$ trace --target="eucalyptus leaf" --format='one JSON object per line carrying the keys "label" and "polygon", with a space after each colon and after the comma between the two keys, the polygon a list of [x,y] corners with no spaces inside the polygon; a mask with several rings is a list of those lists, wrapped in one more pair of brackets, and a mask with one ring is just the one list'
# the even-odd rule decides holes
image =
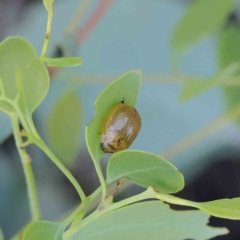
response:
{"label": "eucalyptus leaf", "polygon": [[240,220],[240,198],[234,198],[232,199],[223,199],[207,202],[200,203],[196,203],[195,206],[205,212],[208,213],[213,216],[223,218],[236,220]]}
{"label": "eucalyptus leaf", "polygon": [[[220,37],[219,46],[218,51],[219,49],[219,61],[220,69],[224,68],[228,65],[236,62],[240,63],[240,30],[238,26],[232,25],[228,25],[222,32]],[[224,95],[227,104],[227,108],[230,109],[234,107],[238,104],[240,103],[240,86],[227,86],[223,88]],[[239,70],[238,75],[239,76],[240,76],[240,72]],[[239,78],[239,84],[240,82],[240,77]]]}
{"label": "eucalyptus leaf", "polygon": [[[180,96],[180,100],[183,101],[189,100],[197,96],[213,87],[217,85],[227,84],[230,80],[235,78],[238,73],[240,73],[240,63],[233,63],[225,67],[219,74],[218,74],[210,78],[204,79],[195,79],[190,77],[184,84],[182,92]],[[239,78],[240,80],[240,76],[239,74]]]}
{"label": "eucalyptus leaf", "polygon": [[191,47],[202,39],[210,34],[224,23],[226,19],[234,8],[235,0],[207,0],[209,1],[203,0],[198,0],[192,2],[189,8],[186,13],[179,22],[173,34],[172,41],[172,46],[175,54],[180,54],[185,50]]}
{"label": "eucalyptus leaf", "polygon": [[125,101],[128,105],[136,106],[137,99],[139,92],[141,80],[141,70],[133,70],[135,71],[130,71],[126,73],[116,80],[110,84],[103,90],[95,101],[94,105],[96,113],[94,118],[86,128],[86,141],[89,153],[94,161],[100,160],[105,154],[102,150],[100,146],[99,130],[101,122],[102,122],[103,118],[110,108],[119,103],[123,97]]}
{"label": "eucalyptus leaf", "polygon": [[97,240],[101,239],[108,240],[134,240],[132,239],[144,240],[148,239],[155,240],[167,240],[171,239],[178,240],[188,239],[203,240],[209,239],[218,235],[222,235],[227,233],[227,230],[223,228],[213,228],[207,225],[209,216],[203,212],[192,210],[194,211],[175,211],[169,208],[169,206],[159,201],[150,201],[136,204],[125,207],[110,213],[94,221],[82,229],[72,237],[69,240]]}
{"label": "eucalyptus leaf", "polygon": [[[18,37],[12,37],[8,38],[0,44],[0,76],[4,90],[7,98],[11,100],[17,99],[16,98],[19,93],[19,99],[18,103],[21,110],[25,116],[29,116],[39,105],[45,97],[48,91],[50,82],[48,73],[46,68],[41,62],[38,57],[35,51],[29,42],[22,38]],[[1,94],[3,94],[3,89],[1,89]]]}
{"label": "eucalyptus leaf", "polygon": [[71,91],[62,95],[53,108],[48,117],[47,122],[47,130],[50,142],[56,155],[61,159],[64,164],[70,164],[78,152],[80,147],[79,144],[79,135],[82,118],[81,115],[81,106],[78,98],[75,93]]}
{"label": "eucalyptus leaf", "polygon": [[23,235],[22,240],[63,240],[63,233],[67,226],[66,227],[66,223],[57,223],[46,221],[35,221],[37,222],[32,222],[32,223],[28,225],[24,231]]}
{"label": "eucalyptus leaf", "polygon": [[47,62],[47,66],[52,67],[69,67],[78,66],[82,64],[83,60],[81,58],[75,57],[65,57],[61,58],[45,58],[43,59]]}
{"label": "eucalyptus leaf", "polygon": [[108,163],[107,170],[107,182],[109,183],[126,178],[130,181],[138,185],[145,187],[153,186],[159,191],[163,193],[174,193],[179,191],[183,189],[184,185],[184,179],[182,174],[178,170],[175,166],[170,163],[157,155],[141,151],[131,150],[124,150],[116,153],[112,155]]}

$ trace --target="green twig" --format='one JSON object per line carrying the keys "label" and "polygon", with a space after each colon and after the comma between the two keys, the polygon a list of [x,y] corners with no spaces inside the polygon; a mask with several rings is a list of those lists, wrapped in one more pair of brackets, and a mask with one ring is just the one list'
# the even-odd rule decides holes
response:
{"label": "green twig", "polygon": [[104,208],[100,208],[96,209],[93,213],[84,219],[78,224],[74,226],[68,230],[63,235],[64,239],[68,239],[87,225],[101,217],[107,214],[125,206],[135,203],[142,200],[153,199],[159,199],[159,200],[174,204],[199,208],[197,204],[197,203],[187,200],[175,197],[171,195],[167,194],[160,193],[150,186],[147,190],[139,194],[123,200],[116,203],[113,203],[109,205]]}
{"label": "green twig", "polygon": [[83,203],[86,201],[86,196],[83,191],[81,187],[77,181],[71,173],[64,165],[55,155],[48,147],[42,139],[38,133],[32,120],[30,117],[26,119],[29,127],[30,127],[30,134],[32,134],[32,142],[36,144],[54,163],[62,172],[69,180],[73,185],[78,193]]}
{"label": "green twig", "polygon": [[63,239],[68,239],[87,225],[92,222],[104,215],[115,210],[135,202],[146,199],[153,198],[153,196],[156,196],[156,193],[152,187],[149,187],[146,191],[142,193],[126,199],[116,203],[114,203],[110,205],[106,208],[101,210],[97,209],[90,215],[84,219],[77,225],[74,226],[65,232],[63,236]]}
{"label": "green twig", "polygon": [[31,165],[31,160],[28,154],[25,149],[21,149],[20,147],[22,144],[22,138],[17,134],[20,132],[19,128],[19,124],[17,115],[13,114],[9,114],[9,115],[11,119],[14,136],[17,148],[18,151],[21,158],[22,163],[25,176],[27,185],[28,195],[29,200],[30,204],[30,208],[31,212],[32,220],[39,220],[40,218],[40,210],[38,201],[37,190],[33,173]]}
{"label": "green twig", "polygon": [[107,195],[107,185],[104,177],[103,174],[101,167],[100,160],[95,160],[93,161],[95,168],[95,169],[97,173],[101,186],[102,196],[102,201],[104,201]]}
{"label": "green twig", "polygon": [[79,7],[78,7],[76,12],[70,22],[66,30],[65,31],[67,35],[68,33],[68,35],[73,33],[76,29],[79,22],[85,12],[87,8],[90,3],[90,0],[82,0],[80,3]]}
{"label": "green twig", "polygon": [[15,104],[14,107],[15,110],[18,115],[19,118],[22,125],[26,132],[30,132],[30,128],[26,119],[23,115],[22,112],[17,104]]}
{"label": "green twig", "polygon": [[92,194],[87,197],[87,200],[85,206],[82,206],[83,210],[77,215],[72,224],[71,227],[77,224],[82,220],[84,216],[84,215],[88,212],[86,211],[91,212],[91,209],[88,208],[98,196],[101,192],[101,186],[95,190]]}
{"label": "green twig", "polygon": [[179,198],[171,195],[158,192],[155,192],[154,197],[155,198],[156,198],[165,202],[166,202],[177,205],[184,206],[194,207],[198,208],[195,202],[184,199]]}
{"label": "green twig", "polygon": [[91,200],[89,201],[93,201],[101,192],[101,187],[98,188],[90,195],[87,197]]}
{"label": "green twig", "polygon": [[71,173],[64,165],[52,152],[45,143],[42,139],[40,139],[33,142],[44,152],[54,163],[63,173],[69,180],[73,185],[78,193],[83,203],[86,199],[86,197],[81,187]]}
{"label": "green twig", "polygon": [[48,15],[47,22],[46,31],[44,39],[44,41],[41,54],[40,59],[43,63],[44,61],[44,60],[47,50],[51,34],[51,30],[53,15],[53,9],[52,11],[48,11]]}
{"label": "green twig", "polygon": [[63,222],[69,224],[74,220],[81,215],[83,218],[84,213],[86,212],[86,208],[87,208],[89,202],[87,201],[85,201],[85,204],[80,204],[69,216],[62,221]]}

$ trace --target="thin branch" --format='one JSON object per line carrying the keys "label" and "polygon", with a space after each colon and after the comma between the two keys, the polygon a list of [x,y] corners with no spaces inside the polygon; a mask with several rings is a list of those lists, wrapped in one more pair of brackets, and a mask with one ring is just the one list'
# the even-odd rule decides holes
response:
{"label": "thin branch", "polygon": [[32,169],[30,156],[28,154],[25,149],[22,149],[21,146],[23,144],[22,139],[18,134],[20,132],[18,119],[17,115],[13,114],[8,115],[10,116],[12,123],[13,131],[17,149],[21,158],[23,168],[27,186],[29,202],[30,202],[30,207],[32,218],[33,221],[41,219],[40,218],[40,210],[38,201],[37,190],[35,180]]}
{"label": "thin branch", "polygon": [[[83,74],[77,74],[73,72],[71,72],[67,70],[63,70],[59,76],[59,80],[70,81],[75,82],[73,83],[95,84],[106,84],[110,83],[113,79],[115,79],[120,75],[111,74],[113,75],[109,75]],[[144,82],[153,83],[169,83],[184,84],[189,79],[196,79],[196,81],[200,81],[204,82],[206,80],[202,79],[197,78],[199,77],[193,76],[189,76],[185,74],[181,73],[177,74],[143,74],[142,79]],[[228,87],[240,86],[240,76],[238,77],[230,77],[229,76],[228,81],[220,82],[214,86],[230,86]]]}
{"label": "thin branch", "polygon": [[51,30],[53,17],[54,13],[53,15],[53,8],[52,11],[46,11],[48,12],[47,21],[46,31],[45,34],[44,41],[41,54],[40,59],[43,63],[44,61],[44,60],[48,47],[51,34]]}
{"label": "thin branch", "polygon": [[79,44],[82,44],[89,35],[93,29],[99,22],[101,18],[107,10],[113,1],[114,0],[101,0],[99,4],[94,13],[90,17],[84,26],[78,30],[77,35],[77,39]]}
{"label": "thin branch", "polygon": [[212,122],[206,125],[199,129],[195,132],[182,139],[177,143],[167,149],[159,154],[160,155],[169,160],[172,159],[180,154],[190,147],[204,139],[214,133],[218,131],[228,124],[239,119],[240,117],[240,104],[239,104],[235,106],[235,107],[225,114],[216,119]]}
{"label": "thin branch", "polygon": [[65,32],[69,35],[72,34],[75,29],[76,29],[79,22],[87,8],[90,2],[90,0],[82,0],[80,3],[79,7],[78,8],[70,22]]}

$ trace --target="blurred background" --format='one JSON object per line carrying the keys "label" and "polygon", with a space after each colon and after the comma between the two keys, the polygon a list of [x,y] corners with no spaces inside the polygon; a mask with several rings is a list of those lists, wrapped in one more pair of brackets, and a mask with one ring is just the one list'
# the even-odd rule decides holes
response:
{"label": "blurred background", "polygon": [[[55,0],[53,24],[48,56],[78,56],[84,59],[83,65],[75,68],[49,69],[51,76],[51,86],[47,97],[34,114],[35,123],[40,133],[60,159],[65,163],[82,186],[86,194],[92,193],[99,184],[94,168],[86,148],[84,138],[84,128],[94,116],[93,102],[106,85],[127,71],[135,69],[142,69],[143,79],[137,107],[142,119],[142,130],[130,148],[152,152],[162,156],[176,165],[185,177],[186,188],[176,195],[193,201],[207,201],[223,198],[240,197],[240,135],[238,105],[240,103],[239,66],[233,65],[240,60],[240,5],[238,1],[228,0],[218,0],[204,1],[210,6],[197,9],[196,4],[199,0],[192,1],[188,0],[123,0],[119,1],[109,0]],[[7,240],[25,225],[30,217],[25,181],[20,160],[16,150],[8,117],[0,111],[0,225]],[[78,196],[72,186],[42,151],[31,145],[28,149],[31,156],[36,180],[43,219],[50,220],[60,219],[78,204]],[[46,24],[46,13],[41,0],[0,0],[0,41],[11,35],[19,35],[29,40],[40,55]],[[240,222],[210,217],[210,225],[229,227],[230,235],[213,238],[217,240],[232,240],[240,239]],[[119,199],[142,191],[139,187],[128,185],[124,191],[119,194]],[[107,162],[106,158],[102,163],[104,168]]]}

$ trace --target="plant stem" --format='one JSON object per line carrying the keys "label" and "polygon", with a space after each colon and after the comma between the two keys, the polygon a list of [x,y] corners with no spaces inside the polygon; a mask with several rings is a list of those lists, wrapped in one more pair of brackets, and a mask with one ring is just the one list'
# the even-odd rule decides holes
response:
{"label": "plant stem", "polygon": [[98,188],[90,195],[88,197],[91,202],[101,193],[101,187]]}
{"label": "plant stem", "polygon": [[19,127],[18,116],[12,113],[8,116],[10,116],[12,124],[13,132],[17,148],[18,151],[21,158],[21,160],[23,168],[27,186],[28,198],[29,198],[32,220],[36,220],[40,219],[40,210],[38,201],[37,190],[33,173],[31,165],[31,160],[28,154],[25,149],[21,149],[20,147],[22,144],[22,138],[17,134],[20,132]]}
{"label": "plant stem", "polygon": [[153,198],[156,198],[165,202],[166,202],[177,205],[193,207],[197,207],[196,203],[195,202],[184,199],[179,198],[171,195],[157,192],[155,192],[155,197]]}
{"label": "plant stem", "polygon": [[[101,187],[97,188],[92,194],[88,196],[85,202],[85,204],[81,204],[71,215],[64,220],[64,222],[68,222],[66,221],[72,222],[70,228],[75,225],[79,223],[83,218],[87,211],[89,206],[101,192]],[[67,219],[71,219],[75,220],[73,222]]]}
{"label": "plant stem", "polygon": [[43,45],[41,54],[40,59],[43,63],[44,61],[44,60],[47,50],[51,34],[51,30],[53,15],[53,10],[52,12],[48,12],[48,16],[47,21],[46,31]]}
{"label": "plant stem", "polygon": [[135,203],[142,200],[153,199],[159,199],[159,200],[174,204],[199,208],[197,203],[187,200],[176,197],[168,194],[160,193],[150,186],[147,190],[139,194],[123,200],[119,202],[111,204],[102,209],[97,209],[90,215],[84,219],[78,224],[74,226],[65,232],[63,236],[64,240],[68,239],[87,225],[94,221],[110,212],[112,212],[118,209],[133,203]]}
{"label": "plant stem", "polygon": [[62,172],[69,180],[73,185],[78,193],[83,203],[86,199],[86,196],[83,191],[81,187],[71,173],[64,165],[52,152],[45,143],[42,139],[36,139],[35,144],[51,159],[54,163]]}
{"label": "plant stem", "polygon": [[69,180],[73,185],[78,193],[83,203],[86,201],[86,196],[83,191],[81,187],[77,181],[71,173],[64,165],[55,155],[48,147],[42,139],[39,134],[35,126],[31,117],[26,118],[29,128],[30,126],[30,130],[29,134],[33,134],[32,135],[34,138],[33,142],[47,155],[62,172]]}
{"label": "plant stem", "polygon": [[99,180],[101,185],[102,197],[102,201],[104,201],[105,197],[106,199],[107,193],[107,185],[104,177],[103,174],[100,163],[100,160],[94,160],[94,162],[93,160],[94,164]]}
{"label": "plant stem", "polygon": [[142,193],[139,194],[121,201],[110,205],[104,209],[98,210],[100,209],[97,209],[90,215],[84,219],[77,225],[74,226],[63,234],[63,240],[68,239],[81,229],[93,221],[94,221],[104,215],[115,210],[135,202],[147,199],[152,198],[157,195],[156,194],[152,187],[149,187],[147,190]]}
{"label": "plant stem", "polygon": [[18,104],[16,107],[15,105],[15,110],[17,113],[21,123],[23,127],[26,132],[30,132],[30,128],[28,123],[22,113],[21,110],[20,111]]}
{"label": "plant stem", "polygon": [[213,121],[199,129],[195,132],[191,134],[180,140],[180,141],[159,154],[160,155],[167,159],[172,159],[184,151],[205,138],[221,129],[225,126],[230,123],[234,120],[238,120],[240,117],[240,104],[237,104],[237,105],[230,109],[228,112],[221,116],[217,118]]}
{"label": "plant stem", "polygon": [[68,217],[63,220],[63,222],[68,223],[66,224],[70,224],[76,217],[80,215],[82,216],[84,214],[89,203],[88,200],[87,202],[86,200],[84,205],[81,203]]}
{"label": "plant stem", "polygon": [[80,3],[80,4],[76,12],[70,22],[65,32],[69,35],[70,34],[72,34],[75,30],[77,26],[79,21],[83,15],[87,8],[90,3],[90,0],[82,0]]}
{"label": "plant stem", "polygon": [[99,4],[96,8],[92,15],[89,18],[84,26],[77,31],[77,39],[78,43],[82,44],[85,39],[86,39],[93,29],[99,22],[102,17],[109,7],[113,1],[114,0],[101,0]]}

